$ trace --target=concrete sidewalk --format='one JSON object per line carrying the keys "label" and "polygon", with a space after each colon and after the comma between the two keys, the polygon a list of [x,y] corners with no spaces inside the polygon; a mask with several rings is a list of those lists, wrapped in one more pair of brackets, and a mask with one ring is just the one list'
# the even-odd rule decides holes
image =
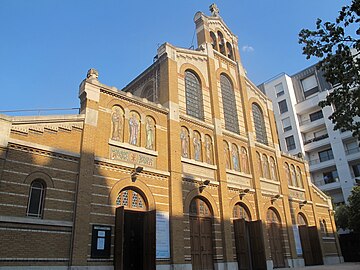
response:
{"label": "concrete sidewalk", "polygon": [[325,265],[313,266],[294,268],[282,268],[280,269],[299,270],[360,270],[360,262],[356,262],[354,263],[346,263],[330,265]]}

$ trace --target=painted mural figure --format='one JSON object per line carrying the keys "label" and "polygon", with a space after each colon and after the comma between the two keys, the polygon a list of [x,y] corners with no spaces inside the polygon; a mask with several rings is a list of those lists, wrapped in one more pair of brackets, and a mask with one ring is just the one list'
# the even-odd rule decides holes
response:
{"label": "painted mural figure", "polygon": [[154,148],[154,138],[155,136],[154,131],[154,127],[151,118],[148,117],[146,120],[146,148],[149,149],[153,150]]}
{"label": "painted mural figure", "polygon": [[205,142],[205,147],[206,161],[208,164],[212,164],[212,148],[211,139],[208,137],[206,137]]}
{"label": "painted mural figure", "polygon": [[112,140],[121,141],[122,139],[122,129],[123,123],[122,116],[118,107],[115,107],[112,116],[112,122],[113,126],[112,133]]}
{"label": "painted mural figure", "polygon": [[194,152],[194,156],[195,160],[199,161],[200,159],[201,147],[201,143],[199,138],[197,134],[196,133],[193,139]]}
{"label": "painted mural figure", "polygon": [[183,127],[180,134],[181,143],[182,155],[182,156],[187,158],[189,156],[188,151],[188,146],[189,144],[187,132]]}
{"label": "painted mural figure", "polygon": [[234,145],[232,148],[232,156],[233,166],[234,170],[239,171],[240,171],[239,163],[238,154],[237,148]]}
{"label": "painted mural figure", "polygon": [[230,161],[229,157],[228,148],[227,144],[224,142],[224,152],[226,163],[226,168],[229,169],[230,169]]}
{"label": "painted mural figure", "polygon": [[249,170],[248,161],[246,149],[242,147],[241,152],[241,171],[245,173],[249,173]]}
{"label": "painted mural figure", "polygon": [[130,144],[135,145],[137,145],[139,126],[139,122],[134,112],[129,120],[130,132]]}

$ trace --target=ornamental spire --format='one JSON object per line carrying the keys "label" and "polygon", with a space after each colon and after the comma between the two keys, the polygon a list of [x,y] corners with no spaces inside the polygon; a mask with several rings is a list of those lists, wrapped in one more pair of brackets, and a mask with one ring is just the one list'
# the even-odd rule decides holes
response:
{"label": "ornamental spire", "polygon": [[216,4],[214,3],[212,4],[211,4],[209,8],[211,13],[212,13],[212,16],[215,17],[219,17],[219,10]]}

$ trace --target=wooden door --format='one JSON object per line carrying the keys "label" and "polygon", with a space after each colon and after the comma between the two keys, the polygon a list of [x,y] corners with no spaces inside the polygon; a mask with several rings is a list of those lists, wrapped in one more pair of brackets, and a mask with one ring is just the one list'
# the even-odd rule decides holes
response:
{"label": "wooden door", "polygon": [[266,270],[267,268],[266,264],[265,249],[264,244],[263,227],[261,219],[256,221],[253,221],[249,223],[249,233],[250,247],[250,251],[252,262],[252,269],[257,270]]}
{"label": "wooden door", "polygon": [[281,225],[277,223],[269,223],[268,226],[268,232],[270,245],[271,253],[272,258],[274,267],[278,268],[283,267],[285,267],[285,263],[284,258],[283,249],[282,232]]}
{"label": "wooden door", "polygon": [[302,226],[298,226],[302,250],[305,263],[306,266],[313,265],[313,258],[311,246],[310,241],[308,226],[306,225],[300,225]]}
{"label": "wooden door", "polygon": [[114,254],[114,270],[123,270],[123,245],[124,225],[124,207],[122,206],[116,208],[115,223],[115,233]]}
{"label": "wooden door", "polygon": [[307,227],[309,228],[309,234],[310,242],[313,258],[313,264],[316,265],[322,265],[323,263],[322,251],[321,250],[320,241],[318,231],[316,226]]}
{"label": "wooden door", "polygon": [[234,221],[234,230],[235,238],[236,252],[238,264],[238,269],[243,270],[251,269],[250,260],[249,246],[250,246],[247,229],[248,231],[248,222],[243,219],[237,219],[235,220]]}
{"label": "wooden door", "polygon": [[191,243],[192,266],[193,270],[213,270],[213,260],[212,237],[212,222],[211,218],[205,218],[190,216]]}
{"label": "wooden door", "polygon": [[150,211],[145,213],[144,232],[144,265],[143,269],[150,270],[156,269],[156,211],[154,210],[155,211]]}

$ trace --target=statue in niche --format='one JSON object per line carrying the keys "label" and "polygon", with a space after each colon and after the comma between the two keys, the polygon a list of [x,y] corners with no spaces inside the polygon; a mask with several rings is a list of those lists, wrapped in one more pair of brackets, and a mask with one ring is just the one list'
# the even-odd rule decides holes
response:
{"label": "statue in niche", "polygon": [[189,141],[188,134],[187,130],[183,127],[180,134],[181,143],[182,153],[182,157],[184,157],[188,158],[189,156],[188,150],[189,146]]}
{"label": "statue in niche", "polygon": [[207,136],[205,138],[205,147],[206,161],[208,164],[212,164],[212,147],[211,138]]}
{"label": "statue in niche", "polygon": [[224,142],[224,152],[226,164],[226,168],[229,169],[230,169],[230,162],[229,155],[229,151],[227,143]]}
{"label": "statue in niche", "polygon": [[146,148],[152,150],[154,150],[154,142],[155,132],[153,122],[151,118],[149,117],[147,117],[146,120]]}
{"label": "statue in niche", "polygon": [[269,168],[269,164],[266,156],[263,156],[263,161],[262,159],[263,166],[264,178],[265,178],[269,179],[270,177]]}
{"label": "statue in niche", "polygon": [[193,143],[194,149],[194,159],[198,161],[202,160],[201,159],[201,142],[198,134],[196,133],[194,133]]}
{"label": "statue in niche", "polygon": [[132,113],[131,118],[129,119],[130,137],[130,144],[135,145],[139,144],[138,143],[139,124],[139,122],[137,118],[135,113]]}
{"label": "statue in niche", "polygon": [[123,120],[123,116],[120,108],[119,107],[115,107],[113,108],[112,119],[112,140],[121,141],[122,141],[122,136]]}
{"label": "statue in niche", "polygon": [[271,179],[273,180],[277,180],[277,177],[275,164],[273,160],[271,159],[270,165]]}
{"label": "statue in niche", "polygon": [[237,171],[240,171],[239,163],[238,152],[237,147],[234,145],[233,144],[232,151],[232,157],[233,165],[233,169]]}
{"label": "statue in niche", "polygon": [[248,160],[246,149],[242,147],[241,152],[241,171],[245,173],[249,173]]}

